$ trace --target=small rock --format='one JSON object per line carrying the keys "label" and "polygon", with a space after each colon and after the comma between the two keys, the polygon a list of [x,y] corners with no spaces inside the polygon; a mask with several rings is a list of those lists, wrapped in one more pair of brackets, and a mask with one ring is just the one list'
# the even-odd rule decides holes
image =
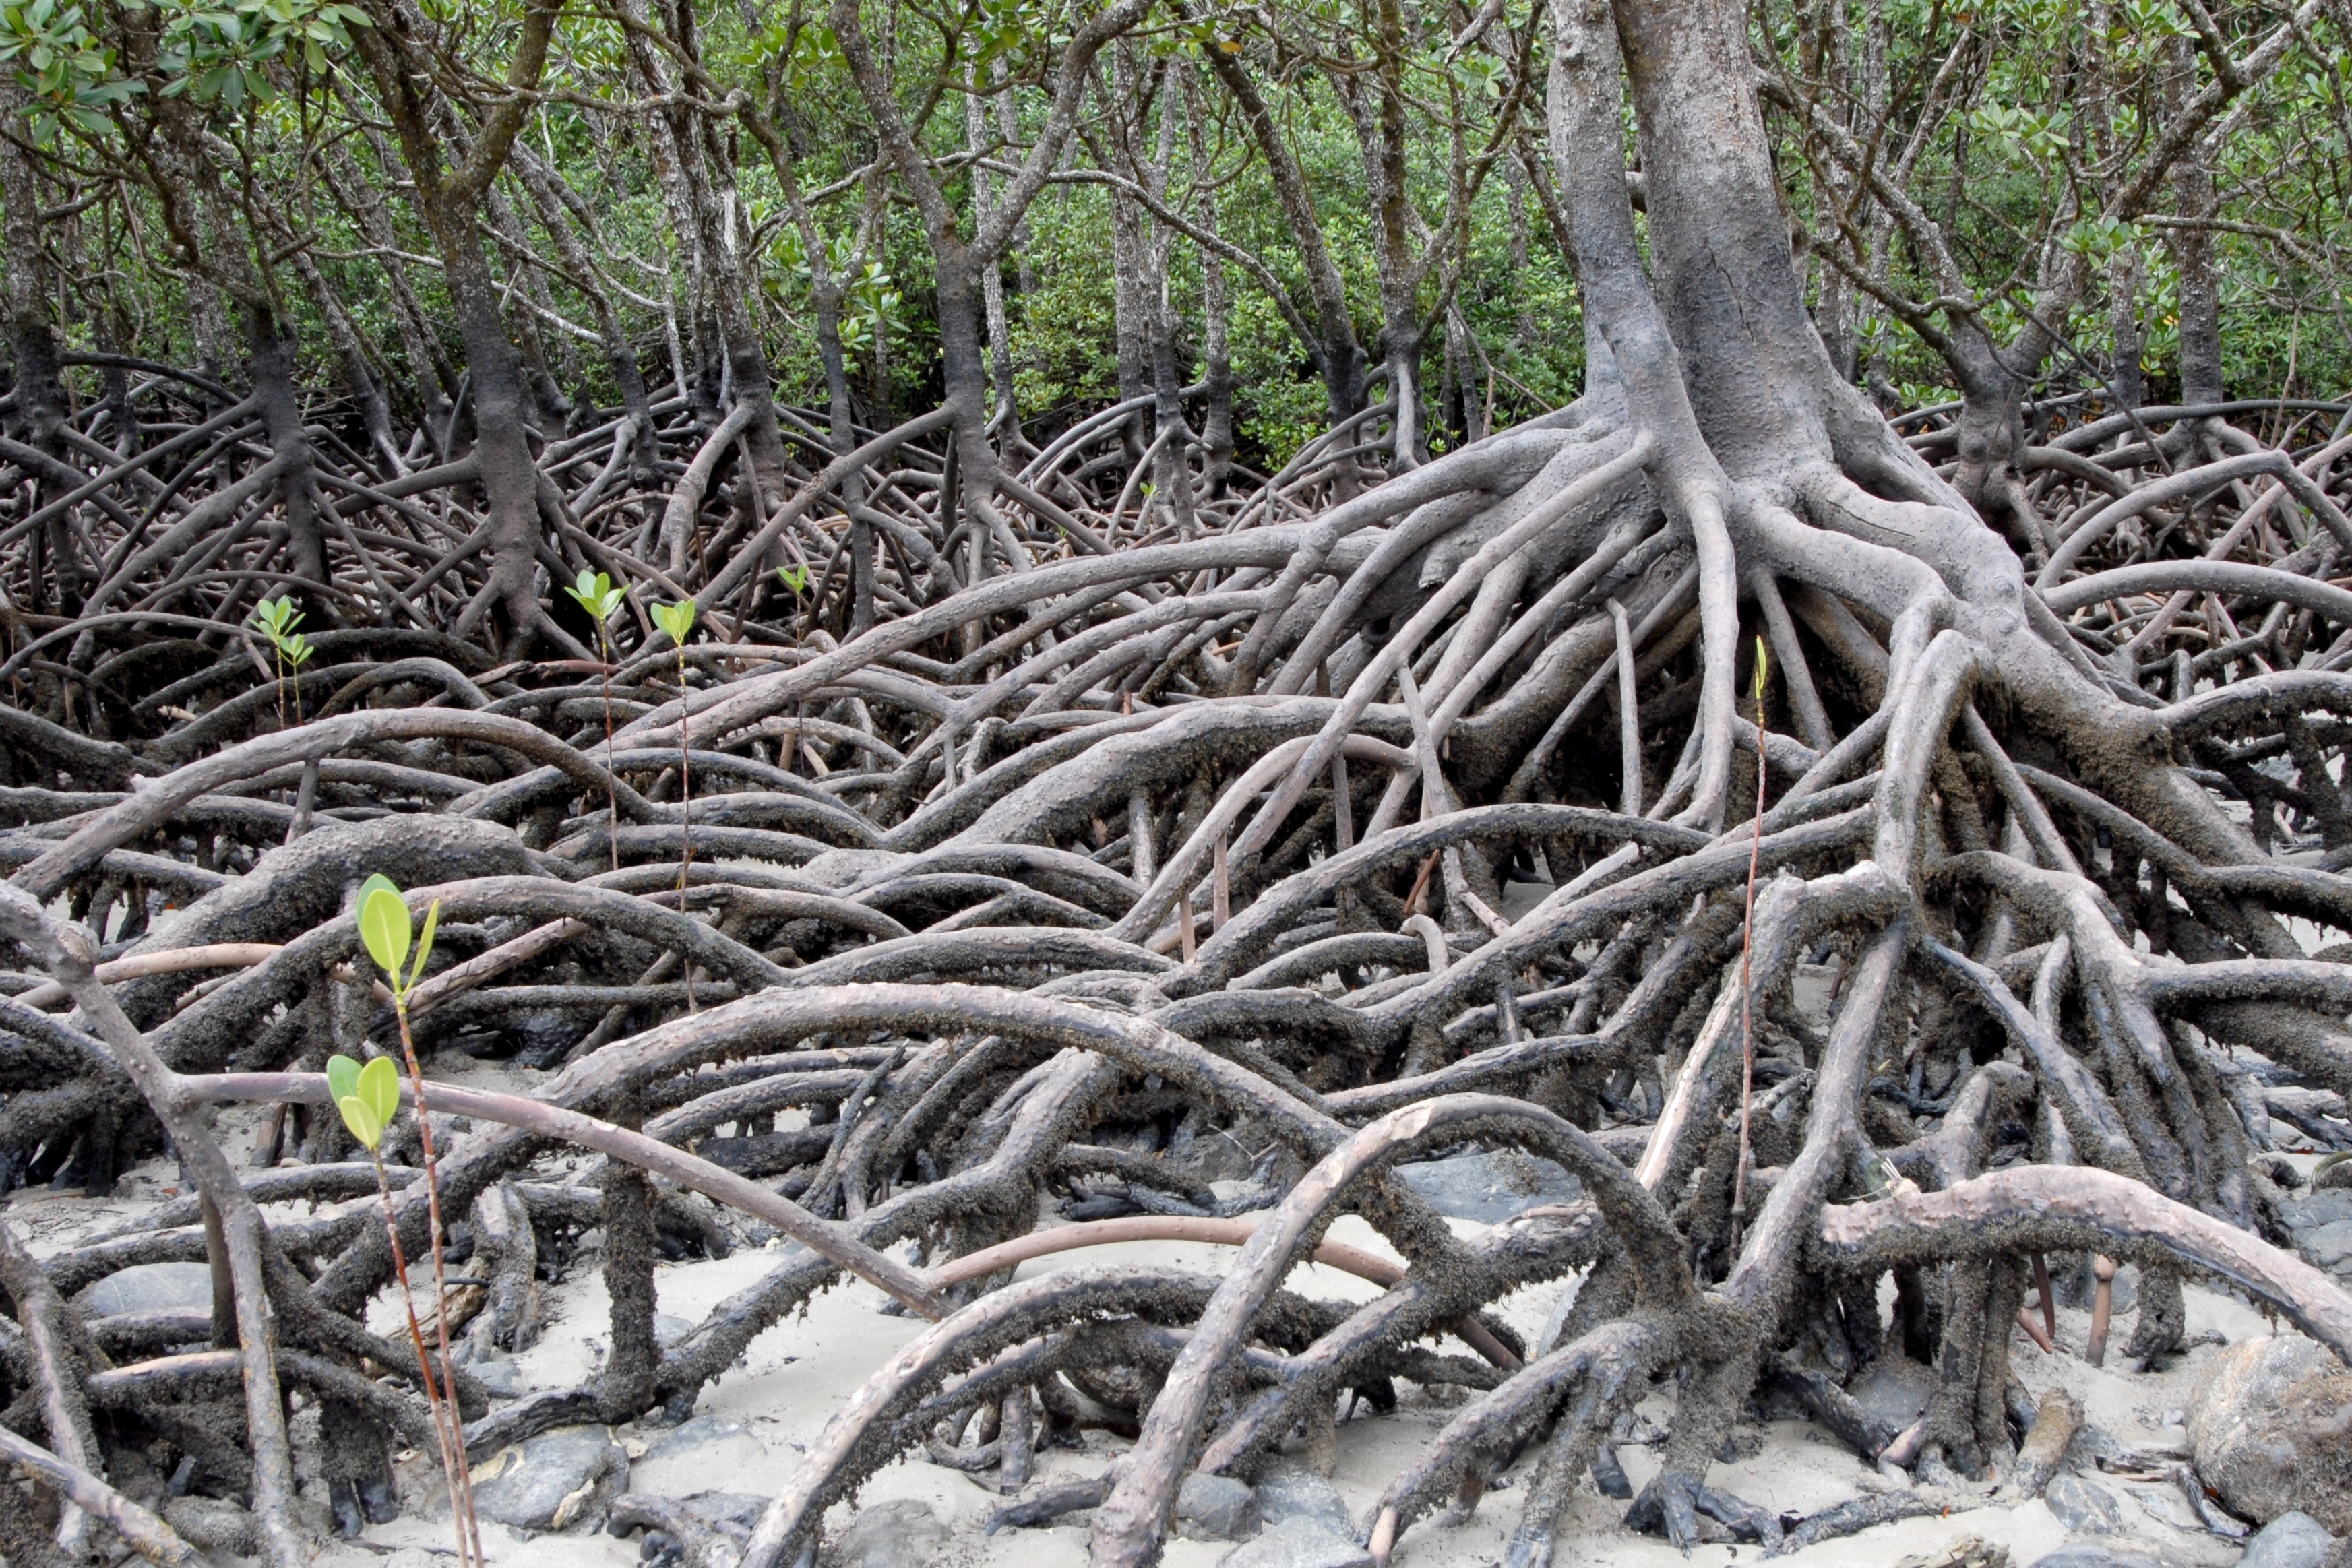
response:
{"label": "small rock", "polygon": [[209,1265],[194,1262],[165,1262],[133,1266],[118,1271],[91,1285],[81,1300],[91,1317],[104,1317],[131,1312],[211,1307],[212,1280]]}
{"label": "small rock", "polygon": [[2125,1521],[2120,1504],[2105,1489],[2074,1475],[2059,1475],[2049,1483],[2043,1498],[2052,1513],[2072,1532],[2089,1535],[2112,1535],[2123,1532]]}
{"label": "small rock", "polygon": [[1893,1568],[2010,1568],[2011,1560],[2007,1547],[1996,1542],[1990,1543],[1974,1535],[1960,1536],[1936,1551],[1907,1556],[1895,1564]]}
{"label": "small rock", "polygon": [[2035,1560],[2029,1568],[2171,1568],[2163,1557],[2143,1547],[2117,1542],[2069,1542],[2056,1551]]}
{"label": "small rock", "polygon": [[748,1535],[755,1527],[767,1504],[767,1499],[754,1494],[728,1491],[709,1491],[686,1499],[683,1505],[695,1517],[714,1527]]}
{"label": "small rock", "polygon": [[2262,1524],[2300,1509],[2331,1532],[2352,1533],[2352,1375],[2326,1348],[2301,1337],[2246,1339],[2220,1352],[2199,1378],[2184,1425],[2197,1472],[2230,1511]]}
{"label": "small rock", "polygon": [[1444,1215],[1496,1224],[1538,1205],[1572,1201],[1583,1191],[1577,1179],[1557,1165],[1509,1148],[1500,1152],[1466,1154],[1439,1160],[1407,1163],[1395,1166],[1395,1174]]}
{"label": "small rock", "polygon": [[832,1556],[836,1568],[925,1568],[944,1551],[951,1539],[950,1529],[930,1506],[919,1500],[902,1500],[881,1503],[862,1510],[834,1546]]}
{"label": "small rock", "polygon": [[1354,1524],[1346,1503],[1330,1482],[1320,1475],[1295,1465],[1281,1465],[1271,1468],[1257,1481],[1254,1494],[1261,1519],[1270,1527],[1302,1519],[1312,1520],[1343,1535],[1353,1537]]}
{"label": "small rock", "polygon": [[2238,1568],[2323,1568],[2336,1545],[2336,1538],[2310,1515],[2298,1511],[2286,1512],[2265,1526],[2251,1539]]}
{"label": "small rock", "polygon": [[471,1363],[467,1368],[494,1398],[519,1398],[527,1389],[520,1366],[510,1358],[500,1357]]}
{"label": "small rock", "polygon": [[1926,1410],[1934,1385],[1933,1370],[1897,1354],[1881,1354],[1847,1389],[1867,1415],[1899,1432],[1915,1422]]}
{"label": "small rock", "polygon": [[1221,1560],[1220,1568],[1371,1568],[1374,1561],[1370,1552],[1349,1535],[1315,1518],[1301,1516],[1268,1527],[1254,1539],[1235,1547]]}
{"label": "small rock", "polygon": [[642,1458],[632,1463],[627,1490],[684,1499],[713,1489],[714,1483],[740,1482],[761,1469],[768,1458],[764,1445],[740,1423],[715,1416],[697,1416],[653,1438]]}
{"label": "small rock", "polygon": [[1175,1521],[1179,1533],[1190,1539],[1237,1541],[1248,1536],[1258,1523],[1257,1500],[1250,1486],[1230,1478],[1194,1471],[1184,1477],[1175,1505]]}
{"label": "small rock", "polygon": [[627,1487],[629,1466],[625,1452],[604,1426],[584,1426],[553,1430],[501,1451],[474,1474],[476,1504],[480,1516],[523,1530],[562,1530],[594,1512],[607,1498]]}
{"label": "small rock", "polygon": [[667,1350],[690,1333],[697,1325],[684,1319],[666,1313],[656,1313],[654,1320],[654,1332],[657,1343]]}

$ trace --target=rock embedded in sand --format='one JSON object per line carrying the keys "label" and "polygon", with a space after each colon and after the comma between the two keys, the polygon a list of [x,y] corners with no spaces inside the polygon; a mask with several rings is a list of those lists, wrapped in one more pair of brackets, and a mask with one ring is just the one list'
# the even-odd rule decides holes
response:
{"label": "rock embedded in sand", "polygon": [[1293,1464],[1272,1466],[1258,1480],[1254,1490],[1260,1516],[1270,1528],[1299,1519],[1312,1520],[1342,1535],[1353,1537],[1354,1524],[1347,1506],[1335,1487],[1324,1477]]}
{"label": "rock embedded in sand", "polygon": [[835,1568],[925,1568],[944,1552],[952,1537],[949,1527],[929,1504],[913,1499],[883,1502],[862,1510],[835,1544],[830,1556]]}
{"label": "rock embedded in sand", "polygon": [[1372,1568],[1374,1558],[1351,1534],[1335,1529],[1319,1518],[1301,1514],[1269,1526],[1256,1537],[1236,1547],[1221,1560],[1220,1568]]}
{"label": "rock embedded in sand", "polygon": [[[2280,1218],[2293,1245],[2313,1266],[2335,1274],[2340,1279],[2352,1279],[2352,1187],[2317,1184],[2307,1195],[2287,1197],[2278,1205]],[[2352,1172],[2352,1161],[2326,1173]]]}
{"label": "rock embedded in sand", "polygon": [[1899,1432],[1924,1414],[1934,1386],[1933,1370],[1891,1349],[1875,1359],[1846,1389],[1868,1416]]}
{"label": "rock embedded in sand", "polygon": [[604,1500],[628,1485],[629,1466],[625,1453],[604,1426],[583,1426],[553,1430],[503,1450],[474,1472],[476,1509],[483,1518],[525,1530],[562,1530],[593,1514]]}
{"label": "rock embedded in sand", "polygon": [[2273,1521],[2251,1539],[2237,1568],[2325,1568],[2337,1545],[2336,1538],[2309,1514],[2292,1511]]}
{"label": "rock embedded in sand", "polygon": [[2198,1474],[2231,1512],[2263,1524],[2300,1509],[2334,1533],[2352,1533],[2352,1375],[2326,1348],[2298,1336],[2245,1340],[2221,1352],[2199,1378],[2184,1423]]}
{"label": "rock embedded in sand", "polygon": [[2144,1545],[2118,1542],[2078,1541],[2070,1542],[2032,1563],[2028,1568],[2180,1568],[2173,1560]]}
{"label": "rock embedded in sand", "polygon": [[632,1464],[627,1485],[628,1491],[687,1499],[756,1472],[768,1458],[765,1447],[741,1423],[714,1416],[698,1416],[655,1437],[642,1458]]}
{"label": "rock embedded in sand", "polygon": [[209,1308],[212,1302],[212,1274],[208,1265],[196,1262],[165,1262],[132,1266],[111,1274],[91,1285],[81,1302],[91,1317],[109,1317],[134,1312],[156,1312],[178,1309]]}
{"label": "rock embedded in sand", "polygon": [[1473,1153],[1439,1160],[1404,1163],[1395,1167],[1397,1175],[1444,1215],[1496,1224],[1536,1206],[1571,1201],[1581,1195],[1581,1185],[1561,1166],[1513,1149],[1489,1153]]}
{"label": "rock embedded in sand", "polygon": [[2125,1519],[2120,1502],[2105,1489],[2074,1475],[2059,1475],[2049,1482],[2042,1498],[2050,1511],[2070,1532],[2089,1535],[2112,1535],[2125,1532]]}
{"label": "rock embedded in sand", "polygon": [[1185,1476],[1177,1496],[1174,1518],[1179,1533],[1190,1539],[1239,1541],[1255,1530],[1259,1515],[1256,1497],[1250,1487],[1231,1478],[1195,1471]]}

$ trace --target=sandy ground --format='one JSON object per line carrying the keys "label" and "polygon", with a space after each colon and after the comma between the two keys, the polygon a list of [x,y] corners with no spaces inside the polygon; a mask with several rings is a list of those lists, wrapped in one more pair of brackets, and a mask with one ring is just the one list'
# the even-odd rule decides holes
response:
{"label": "sandy ground", "polygon": [[[695,1473],[666,1473],[659,1463],[637,1468],[637,1488],[681,1497],[707,1490],[770,1494],[792,1473],[830,1415],[864,1378],[921,1330],[917,1320],[884,1313],[880,1292],[857,1284],[834,1289],[755,1341],[745,1360],[705,1392],[696,1412],[741,1422],[755,1441],[736,1440]],[[2062,1310],[2057,1356],[2017,1335],[2017,1374],[2034,1394],[2060,1383],[2083,1398],[2089,1422],[2126,1448],[2168,1449],[2180,1445],[2179,1415],[2213,1346],[2196,1347],[2166,1372],[2136,1375],[2119,1355],[2095,1370],[2074,1355],[2087,1337],[2087,1313]],[[916,1498],[932,1505],[958,1531],[942,1563],[962,1568],[1076,1568],[1087,1557],[1086,1515],[1073,1515],[1055,1528],[985,1536],[979,1528],[1003,1500],[961,1475],[919,1458],[901,1458],[867,1483],[861,1502]],[[1780,1422],[1747,1433],[1753,1457],[1715,1467],[1709,1481],[1782,1513],[1807,1512],[1889,1484],[1847,1450],[1800,1422]],[[1784,1558],[1801,1565],[1886,1565],[1970,1533],[2007,1547],[2021,1568],[2062,1543],[2067,1533],[2042,1502],[1995,1507],[1989,1503],[1945,1517],[1906,1521]],[[572,1386],[593,1374],[604,1353],[605,1298],[592,1255],[583,1253],[544,1293],[551,1326],[541,1343],[514,1358],[525,1388]],[[1360,1518],[1458,1404],[1408,1387],[1401,1408],[1342,1424],[1335,1483]],[[13,1195],[8,1215],[42,1254],[132,1219],[174,1191],[173,1166],[158,1160],[131,1173],[115,1197],[100,1202],[37,1190]],[[1501,1562],[1534,1460],[1528,1455],[1464,1526],[1421,1522],[1401,1542],[1397,1561],[1409,1568],[1463,1568]],[[1687,1561],[1660,1540],[1629,1534],[1618,1522],[1625,1505],[1599,1496],[1587,1479],[1563,1561],[1623,1568],[1758,1561],[1756,1547],[1700,1546]],[[2101,1483],[2141,1511],[2131,1530],[2182,1564],[2231,1563],[2237,1550],[2194,1528],[2183,1501],[2168,1485],[2108,1476]],[[430,1505],[320,1553],[320,1568],[426,1568],[445,1556],[446,1510]],[[776,1262],[772,1248],[750,1247],[725,1260],[662,1266],[656,1278],[660,1312],[691,1323]],[[587,1528],[533,1537],[487,1521],[482,1528],[492,1562],[523,1567],[635,1563],[637,1545]],[[1122,1259],[1222,1270],[1231,1252],[1202,1245],[1156,1243],[1102,1248],[1029,1263],[1023,1273]],[[2194,1286],[2188,1291],[2189,1329],[2239,1339],[2281,1332],[2246,1304]],[[1095,1473],[1123,1444],[1095,1432],[1086,1451],[1047,1450],[1038,1467],[1045,1478]],[[1310,1263],[1295,1271],[1290,1288],[1322,1297],[1359,1300],[1374,1293],[1368,1283]],[[1501,1311],[1531,1339],[1540,1331],[1563,1284],[1520,1291]],[[1213,1568],[1228,1543],[1173,1540],[1165,1555],[1169,1568]],[[411,1455],[403,1465],[404,1488],[437,1490],[437,1459]],[[1378,1251],[1384,1244],[1352,1217],[1334,1227],[1333,1237]],[[250,1146],[251,1124],[241,1115],[219,1129],[236,1158]],[[1619,1450],[1637,1488],[1655,1470],[1649,1449]],[[499,1080],[506,1072],[445,1056],[436,1070]],[[662,1431],[625,1427],[614,1433],[635,1457]],[[1663,1422],[1671,1406],[1655,1397],[1643,1412]],[[2114,1343],[2127,1339],[2129,1322],[2119,1314]]]}

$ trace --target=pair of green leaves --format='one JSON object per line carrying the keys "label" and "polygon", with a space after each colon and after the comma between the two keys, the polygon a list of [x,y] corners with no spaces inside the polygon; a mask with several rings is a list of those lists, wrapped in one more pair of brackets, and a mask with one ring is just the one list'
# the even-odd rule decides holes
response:
{"label": "pair of green leaves", "polygon": [[682,648],[695,625],[697,608],[694,601],[689,599],[672,604],[656,604],[652,611],[653,618],[660,630],[670,637],[674,643]]}
{"label": "pair of green leaves", "polygon": [[378,1058],[362,1065],[352,1058],[339,1054],[330,1057],[325,1068],[331,1092],[349,1131],[369,1151],[376,1151],[399,1106],[399,1074],[390,1058]]}
{"label": "pair of green leaves", "polygon": [[[362,941],[372,957],[384,970],[396,1000],[403,1002],[418,983],[433,944],[438,915],[438,899],[428,908],[420,936],[413,932],[408,908],[395,883],[378,873],[370,876],[360,889],[359,923]],[[402,967],[408,958],[414,940],[415,956],[404,980]]]}
{"label": "pair of green leaves", "polygon": [[250,621],[271,644],[284,663],[298,669],[310,657],[315,649],[297,629],[305,618],[289,594],[275,600],[263,600],[257,604]]}
{"label": "pair of green leaves", "polygon": [[565,591],[592,617],[601,624],[608,621],[623,603],[626,591],[625,587],[614,585],[605,572],[590,572],[584,570],[578,574],[575,584],[567,585]]}
{"label": "pair of green leaves", "polygon": [[784,587],[797,597],[804,592],[808,585],[810,574],[805,566],[780,566],[775,569],[778,576]]}

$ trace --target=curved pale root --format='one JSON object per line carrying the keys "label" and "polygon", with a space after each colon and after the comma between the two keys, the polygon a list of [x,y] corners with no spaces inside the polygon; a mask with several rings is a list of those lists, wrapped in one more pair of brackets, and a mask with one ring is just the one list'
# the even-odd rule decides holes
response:
{"label": "curved pale root", "polygon": [[199,1564],[204,1559],[159,1516],[124,1497],[89,1471],[64,1462],[48,1450],[0,1426],[0,1458],[5,1458],[89,1515],[104,1520],[130,1546],[152,1562],[173,1564]]}
{"label": "curved pale root", "polygon": [[[133,955],[97,965],[93,972],[100,982],[110,984],[152,976],[214,968],[241,968],[261,963],[282,949],[278,943],[220,943]],[[63,984],[48,980],[19,995],[16,999],[27,1006],[43,1007],[67,999],[68,994]]]}
{"label": "curved pale root", "polygon": [[2145,562],[2084,577],[2042,591],[2042,597],[2053,612],[2062,615],[2105,600],[2185,591],[2240,594],[2284,601],[2314,611],[2340,622],[2352,617],[2352,593],[2326,582],[2272,567],[2199,559]]}
{"label": "curved pale root", "polygon": [[2278,1307],[2300,1328],[2352,1364],[2352,1297],[2319,1270],[2259,1239],[2122,1176],[2084,1167],[2019,1166],[1970,1179],[1941,1191],[1823,1208],[1816,1248],[1822,1263],[1857,1272],[1883,1269],[1919,1258],[2071,1249],[2147,1255],[2162,1253],[2232,1282]]}
{"label": "curved pale root", "polygon": [[[955,1259],[929,1271],[930,1283],[940,1291],[1039,1258],[1091,1247],[1137,1241],[1169,1240],[1244,1246],[1257,1231],[1255,1221],[1230,1218],[1144,1215],[1066,1225],[1034,1232]],[[1405,1264],[1328,1239],[1316,1246],[1311,1260],[1384,1287],[1395,1284],[1410,1271]],[[1447,1326],[1489,1363],[1508,1371],[1517,1370],[1521,1360],[1475,1319],[1466,1316]]]}

